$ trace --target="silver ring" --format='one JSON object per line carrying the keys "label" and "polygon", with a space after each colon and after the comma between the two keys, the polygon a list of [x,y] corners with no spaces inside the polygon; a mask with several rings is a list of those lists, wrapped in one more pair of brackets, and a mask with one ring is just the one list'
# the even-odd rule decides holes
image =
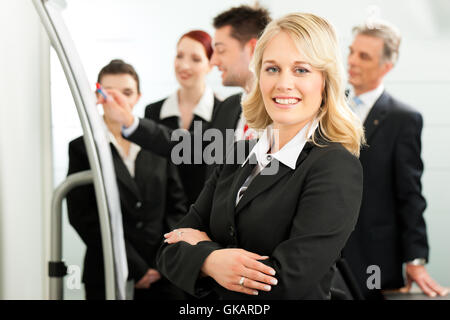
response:
{"label": "silver ring", "polygon": [[239,281],[239,285],[244,286],[244,283],[245,277],[242,276]]}
{"label": "silver ring", "polygon": [[180,239],[183,233],[182,231],[177,231],[178,237],[180,237]]}

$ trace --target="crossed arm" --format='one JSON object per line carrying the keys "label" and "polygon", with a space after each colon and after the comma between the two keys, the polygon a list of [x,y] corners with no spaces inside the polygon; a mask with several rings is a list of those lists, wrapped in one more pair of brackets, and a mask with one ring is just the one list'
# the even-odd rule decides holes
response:
{"label": "crossed arm", "polygon": [[[201,276],[209,276],[226,289],[250,295],[258,295],[258,290],[271,291],[271,285],[276,285],[278,281],[273,275],[275,275],[275,270],[259,262],[259,260],[264,260],[270,257],[260,255],[241,249],[220,249],[212,251],[210,255],[206,258],[201,269]],[[192,228],[178,228],[164,235],[165,239],[164,242],[168,244],[173,244],[182,241],[186,242],[194,246],[203,241],[212,241],[206,233]]]}
{"label": "crossed arm", "polygon": [[[311,296],[311,290],[320,283],[338,257],[356,222],[362,194],[362,170],[358,160],[346,152],[342,151],[338,153],[331,152],[325,157],[321,158],[310,172],[305,182],[304,189],[298,200],[297,213],[293,220],[289,237],[277,245],[269,257],[241,249],[226,249],[220,244],[210,240],[209,215],[218,172],[218,167],[208,182],[199,199],[176,229],[165,235],[165,242],[158,254],[158,267],[174,283],[194,295],[202,276],[209,276],[227,290],[252,295],[263,292],[261,298],[278,299],[286,299],[307,298]],[[230,297],[241,298],[230,293]]]}
{"label": "crossed arm", "polygon": [[241,249],[234,249],[224,248],[218,243],[211,240],[209,236],[209,215],[212,203],[212,199],[217,179],[223,166],[218,166],[206,184],[196,203],[191,208],[189,212],[178,225],[180,227],[164,235],[165,241],[158,253],[158,269],[179,287],[196,296],[201,296],[203,291],[197,280],[201,278],[210,277],[226,289],[250,295],[258,294],[258,290],[270,291],[272,285],[277,282],[274,269],[266,265],[260,261],[269,258]]}

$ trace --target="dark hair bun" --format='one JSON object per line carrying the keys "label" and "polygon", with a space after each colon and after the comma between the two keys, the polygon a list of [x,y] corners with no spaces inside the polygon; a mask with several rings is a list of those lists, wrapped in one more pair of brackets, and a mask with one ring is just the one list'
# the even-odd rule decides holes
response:
{"label": "dark hair bun", "polygon": [[112,60],[111,60],[109,64],[125,64],[125,62],[123,60],[119,59],[114,59]]}

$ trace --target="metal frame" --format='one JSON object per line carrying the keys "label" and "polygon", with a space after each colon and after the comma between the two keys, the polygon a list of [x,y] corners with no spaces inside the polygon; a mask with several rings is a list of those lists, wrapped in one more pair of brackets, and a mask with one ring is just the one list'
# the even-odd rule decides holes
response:
{"label": "metal frame", "polygon": [[[50,263],[58,264],[59,262],[61,268],[64,264],[61,260],[62,256],[62,203],[68,192],[79,186],[93,183],[93,175],[91,170],[72,174],[56,188],[53,194],[51,210],[51,233],[50,237],[51,241],[50,254]],[[50,275],[50,300],[63,300],[63,288],[62,277],[66,272],[64,265],[64,270],[58,275]]]}
{"label": "metal frame", "polygon": [[[106,299],[110,300],[117,299],[125,299],[125,281],[121,281],[124,275],[128,273],[127,267],[122,268],[122,277],[117,275],[120,256],[123,256],[124,248],[120,206],[111,155],[100,154],[98,150],[110,150],[109,146],[98,145],[105,142],[94,139],[99,133],[93,131],[92,118],[90,119],[86,108],[91,107],[89,101],[85,101],[73,70],[63,43],[60,38],[48,9],[49,0],[32,0],[43,25],[56,52],[66,76],[78,112],[84,135],[84,140],[91,168],[90,172],[86,172],[70,176],[55,190],[52,201],[51,234],[51,264],[62,264],[61,235],[61,203],[68,191],[76,186],[93,182],[97,201],[104,258]],[[59,271],[60,275],[50,273],[50,299],[63,299],[63,287],[62,278],[66,273]],[[114,184],[115,192],[107,195],[105,186],[106,174],[110,183]],[[111,230],[110,218],[114,220],[116,230],[118,234],[114,240]],[[109,216],[111,207],[118,208],[120,214],[113,217]],[[114,246],[118,247],[116,252],[123,253],[115,255]]]}

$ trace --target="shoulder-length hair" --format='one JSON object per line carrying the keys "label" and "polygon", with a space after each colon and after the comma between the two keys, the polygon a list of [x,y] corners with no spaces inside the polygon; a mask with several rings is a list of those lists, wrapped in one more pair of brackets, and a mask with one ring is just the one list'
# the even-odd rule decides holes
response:
{"label": "shoulder-length hair", "polygon": [[361,145],[365,142],[363,128],[360,120],[350,109],[346,102],[345,91],[345,74],[341,55],[335,31],[332,25],[324,19],[315,15],[306,13],[293,13],[271,22],[266,28],[257,43],[252,61],[250,66],[255,75],[253,87],[242,103],[244,115],[250,127],[261,130],[267,127],[272,121],[265,108],[260,88],[260,76],[264,51],[269,41],[281,31],[285,32],[292,38],[298,49],[306,58],[309,64],[314,68],[322,72],[324,77],[324,88],[322,96],[322,102],[317,115],[319,123],[317,134],[312,136],[312,142],[319,146],[318,137],[327,141],[340,143],[350,152],[358,157]]}

